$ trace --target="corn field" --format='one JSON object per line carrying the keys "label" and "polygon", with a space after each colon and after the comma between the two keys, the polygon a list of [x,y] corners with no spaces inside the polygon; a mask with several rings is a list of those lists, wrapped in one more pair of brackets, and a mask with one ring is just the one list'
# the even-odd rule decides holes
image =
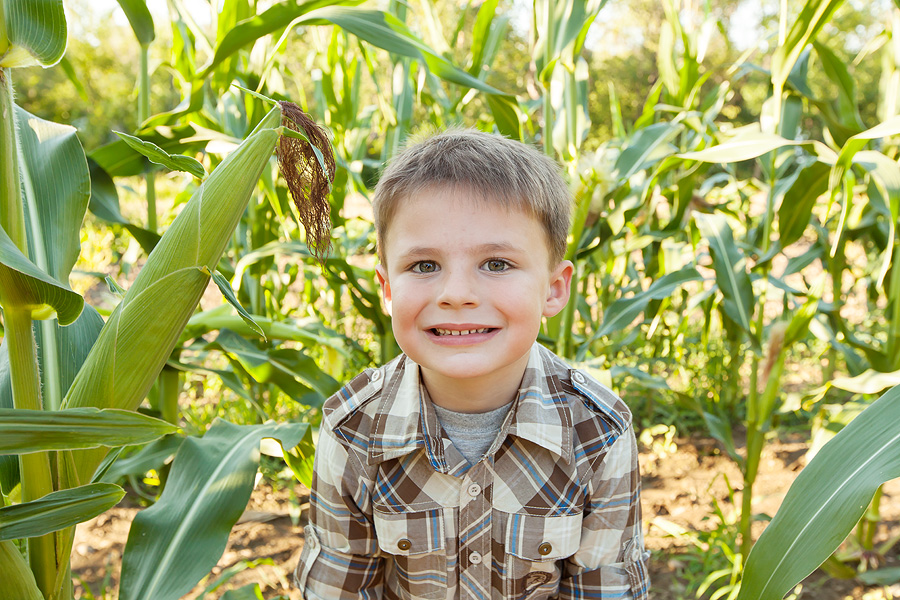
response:
{"label": "corn field", "polygon": [[[835,551],[850,537],[869,556],[892,552],[873,538],[882,484],[900,476],[900,78],[900,3],[793,0],[763,6],[765,40],[738,51],[729,36],[746,2],[667,0],[652,5],[658,18],[637,45],[648,59],[648,76],[628,82],[597,65],[627,6],[601,0],[467,1],[243,0],[112,3],[134,58],[106,68],[128,80],[120,111],[104,113],[114,95],[89,83],[103,44],[72,12],[89,6],[61,0],[4,0],[0,7],[0,600],[76,599],[70,562],[76,526],[136,495],[146,507],[134,518],[122,559],[117,598],[165,600],[184,597],[215,567],[255,485],[261,462],[281,465],[308,487],[322,402],[362,368],[385,363],[399,352],[378,293],[370,199],[381,168],[411,134],[453,126],[478,127],[535,145],[562,165],[576,201],[566,256],[576,267],[570,304],[542,327],[540,342],[608,382],[631,405],[639,431],[663,424],[679,434],[709,437],[740,469],[738,517],[719,566],[685,597],[780,600],[820,566],[831,576],[860,577],[866,567]],[[790,428],[810,438],[815,451],[761,535],[754,535],[754,492],[766,443]],[[47,102],[50,77],[73,99],[63,110]],[[868,571],[871,581],[897,583],[900,574]],[[847,33],[839,23],[856,23],[871,11],[877,17]],[[263,598],[257,584],[238,597]],[[328,201],[313,208],[318,189]]]}

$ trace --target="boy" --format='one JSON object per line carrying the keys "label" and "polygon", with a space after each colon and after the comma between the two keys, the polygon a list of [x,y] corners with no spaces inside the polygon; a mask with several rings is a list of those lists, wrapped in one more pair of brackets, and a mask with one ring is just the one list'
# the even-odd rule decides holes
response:
{"label": "boy", "polygon": [[559,313],[568,301],[573,264],[563,259],[571,209],[571,198],[554,162],[524,144],[477,131],[457,130],[440,133],[406,149],[387,167],[376,189],[373,203],[380,263],[376,270],[402,355],[384,366],[364,372],[326,402],[317,450],[306,542],[295,577],[307,600],[374,598],[447,599],[648,598],[648,586],[641,528],[637,452],[629,410],[612,392],[536,343],[542,319]]}

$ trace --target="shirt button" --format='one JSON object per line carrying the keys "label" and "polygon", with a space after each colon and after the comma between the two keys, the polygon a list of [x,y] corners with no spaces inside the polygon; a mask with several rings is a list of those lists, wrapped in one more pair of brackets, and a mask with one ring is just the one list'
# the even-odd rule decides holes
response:
{"label": "shirt button", "polygon": [[546,556],[551,553],[552,549],[552,545],[548,542],[544,542],[538,547],[538,551],[542,556]]}
{"label": "shirt button", "polygon": [[377,381],[381,378],[381,374],[380,370],[375,370],[371,373],[370,380],[371,381]]}
{"label": "shirt button", "polygon": [[478,551],[473,551],[469,556],[469,562],[474,565],[481,564],[482,560],[482,556]]}
{"label": "shirt button", "polygon": [[403,539],[399,540],[397,544],[398,549],[402,551],[406,551],[410,549],[411,547],[411,541],[408,539]]}
{"label": "shirt button", "polygon": [[480,485],[476,483],[470,484],[467,489],[467,492],[470,496],[475,497],[479,495],[482,489]]}
{"label": "shirt button", "polygon": [[583,374],[576,370],[577,371],[574,371],[572,376],[575,381],[579,383],[585,383],[585,378]]}

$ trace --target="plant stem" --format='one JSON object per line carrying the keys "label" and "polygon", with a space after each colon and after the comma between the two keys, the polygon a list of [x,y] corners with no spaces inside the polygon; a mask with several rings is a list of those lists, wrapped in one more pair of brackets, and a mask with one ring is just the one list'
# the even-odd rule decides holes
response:
{"label": "plant stem", "polygon": [[21,194],[19,166],[15,127],[15,109],[12,83],[9,69],[0,69],[0,225],[20,250],[27,255],[27,240],[25,230],[24,210]]}
{"label": "plant stem", "polygon": [[859,541],[863,549],[870,551],[874,549],[874,538],[880,518],[880,504],[883,494],[883,486],[879,486],[866,512],[862,517],[861,522],[866,524],[865,535],[861,537]]}
{"label": "plant stem", "polygon": [[900,236],[895,240],[891,271],[891,277],[888,295],[888,305],[892,307],[892,314],[888,320],[889,326],[887,344],[887,356],[892,358],[893,363],[890,367],[894,370],[900,369]]}
{"label": "plant stem", "polygon": [[758,466],[764,441],[764,435],[757,429],[748,429],[746,447],[747,457],[744,470],[744,485],[742,493],[742,505],[740,517],[740,526],[741,540],[740,551],[745,563],[753,544],[752,533],[752,515],[753,487],[758,470]]}
{"label": "plant stem", "polygon": [[572,346],[573,329],[576,307],[578,302],[579,286],[581,267],[580,263],[575,261],[575,269],[571,286],[571,295],[568,302],[564,308],[562,314],[562,320],[560,324],[559,336],[557,346],[557,351],[561,352],[561,356],[568,357],[573,357]]}
{"label": "plant stem", "polygon": [[0,8],[0,56],[6,54],[10,46],[7,34],[5,19],[4,9]]}
{"label": "plant stem", "polygon": [[149,45],[141,45],[140,57],[140,69],[138,119],[140,126],[150,115],[150,88],[149,65]]}
{"label": "plant stem", "polygon": [[[837,320],[842,302],[843,295],[842,288],[842,274],[846,263],[844,253],[845,240],[843,237],[843,230],[839,229],[837,233],[838,238],[835,242],[835,252],[828,265],[831,279],[832,293],[832,302],[835,312],[835,320]],[[828,364],[827,368],[823,374],[823,385],[831,381],[834,377],[837,367],[838,353],[833,344],[828,351]],[[837,328],[835,328],[835,334],[837,334]]]}
{"label": "plant stem", "polygon": [[[544,49],[543,64],[545,68],[550,64],[553,58],[552,54],[554,41],[555,24],[553,20],[552,3],[548,0],[541,0],[535,3],[534,12],[537,17],[537,11],[544,11],[544,23],[546,30],[538,33],[537,28],[539,24],[536,17],[534,23],[536,39],[542,32],[544,39]],[[554,117],[551,99],[552,76],[544,83],[543,106],[543,114],[544,120],[542,136],[544,153],[548,156],[553,157],[552,133],[554,125]],[[535,74],[540,78],[542,73]]]}
{"label": "plant stem", "polygon": [[[149,45],[142,44],[140,56],[140,70],[138,116],[139,124],[143,124],[150,116],[150,87],[149,64]],[[157,232],[158,228],[155,185],[155,173],[151,169],[145,174],[147,209],[147,229],[153,232]]]}
{"label": "plant stem", "polygon": [[[4,343],[8,344],[14,405],[15,409],[41,410],[42,406],[36,349],[33,336],[30,312],[28,308],[7,307],[3,309],[5,329]],[[57,565],[54,533],[28,539],[29,562],[39,588],[45,596],[51,595],[55,582]],[[53,487],[48,453],[38,452],[19,456],[22,479],[22,503],[38,499],[53,491]]]}
{"label": "plant stem", "polygon": [[159,391],[159,407],[162,419],[170,423],[177,424],[179,415],[178,402],[180,387],[180,372],[176,369],[165,366],[158,377]]}

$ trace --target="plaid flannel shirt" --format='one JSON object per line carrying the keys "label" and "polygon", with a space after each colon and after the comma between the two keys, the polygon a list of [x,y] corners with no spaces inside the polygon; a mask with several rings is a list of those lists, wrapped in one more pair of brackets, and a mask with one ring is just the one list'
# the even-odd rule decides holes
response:
{"label": "plaid flannel shirt", "polygon": [[368,369],[326,402],[317,450],[306,541],[295,577],[307,600],[401,598],[486,600],[589,599],[647,599],[649,586],[640,517],[638,456],[629,410],[616,395],[580,370],[572,369],[550,351],[535,343],[516,401],[484,459],[471,466],[443,432],[420,378],[418,366],[403,354],[380,369]]}

